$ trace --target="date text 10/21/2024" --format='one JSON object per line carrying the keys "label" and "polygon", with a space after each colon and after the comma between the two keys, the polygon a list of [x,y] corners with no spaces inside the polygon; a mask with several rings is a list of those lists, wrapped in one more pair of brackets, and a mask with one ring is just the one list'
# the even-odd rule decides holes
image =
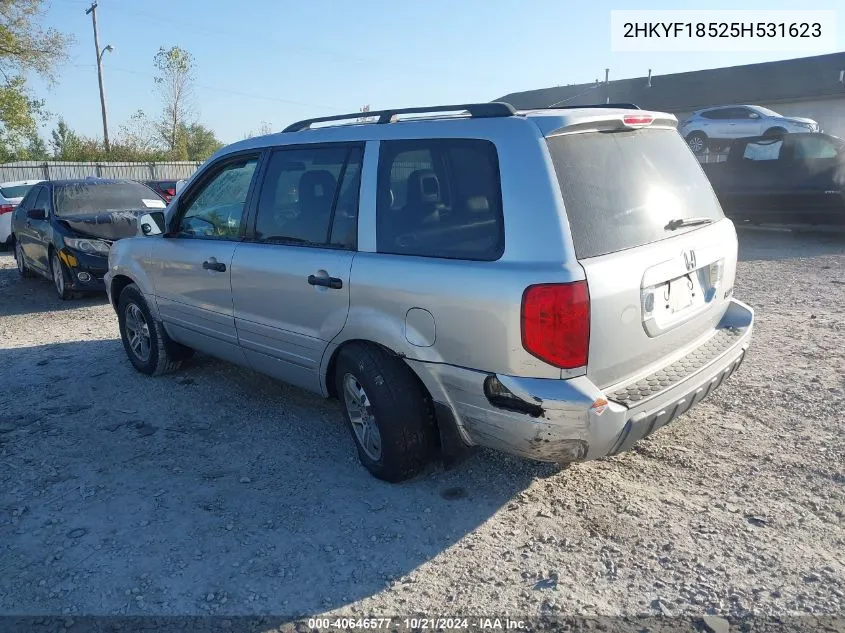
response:
{"label": "date text 10/21/2024", "polygon": [[526,623],[522,620],[498,617],[485,618],[481,617],[469,618],[412,617],[410,618],[310,618],[307,623],[309,629],[322,630],[350,630],[361,629],[368,630],[391,629],[399,627],[406,630],[521,630],[526,628]]}

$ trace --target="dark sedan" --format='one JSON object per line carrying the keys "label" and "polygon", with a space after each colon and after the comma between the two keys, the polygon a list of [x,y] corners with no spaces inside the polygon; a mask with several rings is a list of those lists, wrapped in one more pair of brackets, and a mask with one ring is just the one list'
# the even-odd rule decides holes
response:
{"label": "dark sedan", "polygon": [[108,255],[111,245],[115,240],[135,235],[137,231],[137,217],[152,210],[165,208],[165,201],[150,188],[137,182],[88,178],[84,179],[41,182],[30,190],[14,212],[12,219],[12,236],[17,267],[22,276],[41,275],[53,281],[59,298],[66,300],[79,293],[104,291],[103,277],[108,267]]}
{"label": "dark sedan", "polygon": [[731,144],[726,162],[703,165],[726,215],[738,221],[768,223],[845,224],[845,141],[823,133],[791,133],[780,136],[766,136],[737,139]]}

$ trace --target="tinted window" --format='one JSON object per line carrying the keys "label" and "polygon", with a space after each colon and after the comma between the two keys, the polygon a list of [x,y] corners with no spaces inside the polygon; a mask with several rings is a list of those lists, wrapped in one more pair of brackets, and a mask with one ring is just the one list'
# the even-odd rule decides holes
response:
{"label": "tinted window", "polygon": [[837,158],[839,147],[834,142],[827,138],[813,135],[792,139],[794,146],[794,158],[797,160],[816,160]]}
{"label": "tinted window", "polygon": [[377,249],[382,253],[490,261],[498,259],[504,250],[502,208],[497,155],[494,145],[487,141],[462,139],[392,141],[382,142],[379,162],[377,202]]}
{"label": "tinted window", "polygon": [[205,237],[229,239],[239,236],[247,195],[258,161],[258,157],[250,157],[228,163],[200,187],[198,194],[192,194],[179,225],[179,233],[184,236]]}
{"label": "tinted window", "polygon": [[48,215],[51,211],[50,190],[46,187],[41,187],[36,200],[35,200],[33,208],[40,209],[44,209]]}
{"label": "tinted window", "polygon": [[133,182],[97,183],[82,182],[57,186],[55,192],[56,213],[61,216],[81,215],[113,211],[156,209],[164,208],[163,202],[157,194],[142,184]]}
{"label": "tinted window", "polygon": [[[339,246],[354,246],[354,230],[357,226],[358,188],[354,183],[360,176],[361,149],[344,146],[278,150],[271,157],[261,191],[254,235],[259,240],[324,246],[330,241]],[[337,201],[337,211],[335,221],[336,235],[330,230]]]}
{"label": "tinted window", "polygon": [[717,109],[706,111],[701,113],[701,116],[708,119],[725,119],[730,118],[730,113],[728,109]]}
{"label": "tinted window", "polygon": [[743,159],[753,161],[765,161],[776,160],[779,158],[783,144],[782,140],[761,139],[761,140],[747,143],[743,153]]}
{"label": "tinted window", "polygon": [[19,204],[17,210],[27,210],[34,207],[34,203],[40,191],[41,187],[35,186],[27,193]]}
{"label": "tinted window", "polygon": [[576,254],[580,258],[592,257],[639,246],[673,236],[685,230],[693,230],[697,227],[672,231],[665,228],[671,220],[698,217],[721,219],[723,215],[710,185],[696,159],[675,130],[645,130],[562,135],[548,139],[548,144],[562,193]]}
{"label": "tinted window", "polygon": [[4,197],[8,199],[18,198],[22,198],[30,190],[33,185],[20,185],[14,186],[0,188],[0,193]]}

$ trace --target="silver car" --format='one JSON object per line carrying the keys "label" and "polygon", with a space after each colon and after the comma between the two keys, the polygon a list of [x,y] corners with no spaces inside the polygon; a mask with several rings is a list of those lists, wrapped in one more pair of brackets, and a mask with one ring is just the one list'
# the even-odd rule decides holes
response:
{"label": "silver car", "polygon": [[220,150],[187,183],[165,211],[141,217],[138,237],[117,241],[111,249],[106,282],[127,355],[137,370],[154,376],[174,369],[195,349],[340,401],[362,462],[376,477],[395,482],[417,474],[436,455],[452,458],[479,444],[536,460],[565,463],[617,454],[679,416],[722,384],[740,366],[751,339],[753,310],[733,297],[738,241],[696,159],[678,134],[672,114],[598,107],[517,112],[506,103],[370,112],[368,122],[356,121],[361,113],[299,122],[280,133],[244,140]]}
{"label": "silver car", "polygon": [[783,134],[793,132],[820,132],[819,123],[811,119],[798,117],[787,117],[764,107],[752,105],[733,105],[704,109],[693,113],[679,126],[679,130],[687,141],[691,149],[697,154],[701,153],[715,141],[719,141],[746,137]]}

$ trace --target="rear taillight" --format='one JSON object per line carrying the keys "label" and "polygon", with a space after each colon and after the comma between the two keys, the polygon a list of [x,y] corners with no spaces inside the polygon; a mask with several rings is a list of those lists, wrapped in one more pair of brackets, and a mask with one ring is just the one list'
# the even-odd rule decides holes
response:
{"label": "rear taillight", "polygon": [[175,195],[175,188],[169,188],[164,190],[165,195],[171,197]]}
{"label": "rear taillight", "polygon": [[541,284],[528,287],[523,294],[521,314],[522,345],[529,353],[550,364],[563,369],[571,369],[585,366],[588,360],[590,307],[588,286],[586,280],[563,284]]}
{"label": "rear taillight", "polygon": [[14,205],[10,205],[6,204],[4,205],[0,205],[0,215],[7,213],[10,213],[14,211],[15,207]]}

